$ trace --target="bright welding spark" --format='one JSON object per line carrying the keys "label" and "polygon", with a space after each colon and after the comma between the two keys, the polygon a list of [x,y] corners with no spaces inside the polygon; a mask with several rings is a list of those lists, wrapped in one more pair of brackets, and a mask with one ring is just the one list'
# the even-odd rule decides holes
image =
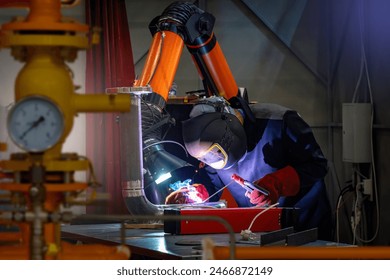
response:
{"label": "bright welding spark", "polygon": [[197,190],[191,183],[192,181],[191,179],[187,179],[182,182],[183,181],[178,181],[174,183],[170,184],[170,188],[174,191],[184,188],[188,189],[188,192],[182,193],[187,197],[187,201],[190,203],[200,203],[203,201],[202,200],[198,195],[199,192]]}
{"label": "bright welding spark", "polygon": [[202,198],[198,196],[199,192],[197,191],[195,187],[191,186],[189,188],[189,192],[187,192],[188,197],[189,201],[193,201],[190,203],[202,203]]}

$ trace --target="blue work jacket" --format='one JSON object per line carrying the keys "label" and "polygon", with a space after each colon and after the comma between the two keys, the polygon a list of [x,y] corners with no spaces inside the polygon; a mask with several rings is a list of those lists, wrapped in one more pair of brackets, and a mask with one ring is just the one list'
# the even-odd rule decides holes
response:
{"label": "blue work jacket", "polygon": [[[238,183],[232,182],[231,175],[235,173],[247,180],[253,182],[268,174],[287,166],[294,167],[300,179],[300,189],[298,194],[292,197],[280,197],[278,207],[297,207],[298,216],[296,230],[303,230],[317,227],[319,231],[319,238],[331,240],[331,210],[325,185],[324,178],[327,173],[327,162],[308,124],[301,118],[297,112],[275,104],[258,104],[250,105],[255,118],[256,122],[243,121],[247,137],[247,153],[233,166],[226,170],[217,170],[207,166],[200,171],[197,180],[203,182],[211,195],[226,185],[233,196],[239,207],[249,207],[253,206],[245,195],[245,190]],[[209,199],[215,201],[219,200],[221,193]]]}

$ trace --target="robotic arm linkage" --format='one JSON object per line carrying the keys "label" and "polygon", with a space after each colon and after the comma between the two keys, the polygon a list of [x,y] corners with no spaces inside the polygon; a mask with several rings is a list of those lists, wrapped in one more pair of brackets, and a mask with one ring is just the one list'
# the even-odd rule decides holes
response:
{"label": "robotic arm linkage", "polygon": [[[225,58],[213,31],[215,20],[213,15],[202,10],[193,4],[186,2],[174,2],[165,9],[161,15],[154,18],[150,23],[149,28],[153,36],[153,40],[143,72],[140,80],[136,80],[136,85],[141,86],[151,85],[154,93],[159,97],[154,96],[153,103],[157,104],[162,108],[167,99],[169,90],[174,78],[184,44],[185,44],[192,57],[204,86],[207,96],[217,95],[221,96],[230,101],[233,107],[243,107],[247,103],[242,99],[243,94],[238,87]],[[247,98],[245,91],[244,97]]]}

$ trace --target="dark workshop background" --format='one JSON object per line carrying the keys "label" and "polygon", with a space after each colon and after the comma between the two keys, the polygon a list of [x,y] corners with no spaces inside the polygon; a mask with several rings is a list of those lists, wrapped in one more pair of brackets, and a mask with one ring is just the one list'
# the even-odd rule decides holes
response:
{"label": "dark workshop background", "polygon": [[[353,102],[373,102],[374,114],[372,133],[374,166],[375,173],[369,172],[370,163],[358,164],[364,174],[374,179],[379,199],[366,200],[363,207],[366,222],[364,231],[368,239],[374,238],[370,245],[390,245],[390,189],[390,147],[389,143],[390,133],[390,23],[390,1],[386,0],[294,0],[198,0],[198,6],[216,17],[214,32],[239,87],[246,87],[251,101],[277,103],[298,111],[313,129],[316,137],[329,161],[329,172],[326,179],[328,191],[340,240],[349,243],[354,242],[350,219],[353,209],[353,193],[346,193],[340,203],[339,196],[352,179],[357,164],[343,161],[342,140],[342,104]],[[136,74],[140,76],[152,37],[147,27],[151,20],[162,12],[172,1],[168,0],[126,0],[126,5]],[[4,108],[13,101],[13,81],[22,65],[12,59],[8,50],[1,50],[0,82],[2,89],[0,104]],[[201,88],[201,83],[188,51],[184,49],[175,80],[178,86],[178,95]],[[85,116],[79,115],[75,121],[75,127],[64,148],[85,154],[85,133]],[[85,53],[81,51],[76,62],[70,65],[75,75],[75,83],[80,85],[80,92],[84,92],[85,68]],[[1,23],[9,21],[12,16],[21,14],[19,9],[0,10]],[[84,21],[84,0],[79,6],[65,13]],[[375,210],[379,204],[379,215]]]}

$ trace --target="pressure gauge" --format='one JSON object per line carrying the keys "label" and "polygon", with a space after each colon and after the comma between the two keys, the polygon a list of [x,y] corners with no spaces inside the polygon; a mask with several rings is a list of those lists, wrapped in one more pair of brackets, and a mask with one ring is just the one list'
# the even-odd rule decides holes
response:
{"label": "pressure gauge", "polygon": [[46,97],[38,96],[28,96],[16,103],[11,109],[8,115],[7,125],[8,127],[8,133],[15,144],[27,152],[42,152],[51,148],[59,141],[64,131],[64,117],[59,107],[52,101]]}

